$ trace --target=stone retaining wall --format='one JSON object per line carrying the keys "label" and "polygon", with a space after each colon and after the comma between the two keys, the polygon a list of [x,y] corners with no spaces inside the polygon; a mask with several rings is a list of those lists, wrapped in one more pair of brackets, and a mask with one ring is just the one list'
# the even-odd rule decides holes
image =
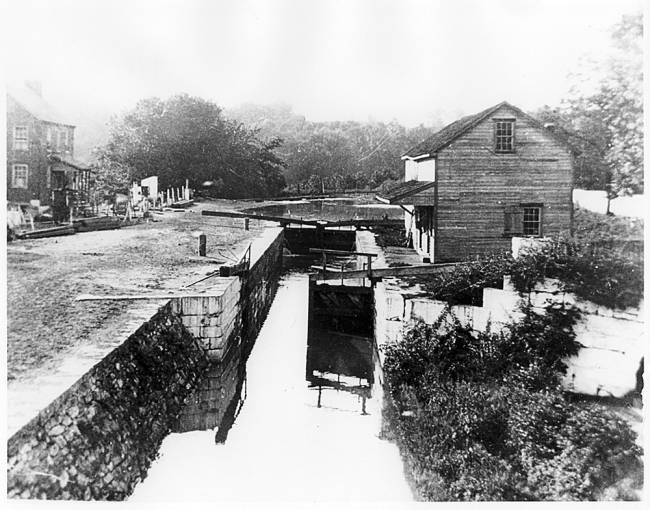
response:
{"label": "stone retaining wall", "polygon": [[186,398],[198,384],[208,366],[205,353],[167,303],[153,317],[8,440],[8,496],[12,498],[120,500],[126,498],[137,482],[143,478],[163,439],[172,429],[181,412]]}
{"label": "stone retaining wall", "polygon": [[277,290],[282,264],[283,234],[281,229],[270,229],[251,246],[251,266],[247,277],[214,278],[204,290],[205,296],[172,300],[160,308],[155,315],[10,438],[8,444],[8,497],[13,498],[120,500],[126,498],[144,477],[164,437],[171,432],[220,427],[224,421],[230,426],[245,377],[245,363]]}
{"label": "stone retaining wall", "polygon": [[175,430],[181,432],[219,428],[219,438],[226,432],[237,400],[241,399],[241,391],[245,376],[245,365],[275,295],[282,269],[283,233],[282,229],[270,229],[266,235],[256,241],[252,248],[251,265],[246,277],[218,278],[230,281],[220,296],[205,298],[184,298],[174,305],[176,310],[182,317],[183,322],[201,342],[210,360],[210,366],[200,385],[189,399]]}
{"label": "stone retaining wall", "polygon": [[[563,382],[566,388],[579,393],[606,396],[622,397],[637,388],[637,374],[644,351],[644,331],[643,302],[638,308],[625,310],[613,310],[579,299],[572,295],[557,292],[557,284],[550,279],[543,285],[539,285],[529,296],[532,305],[541,312],[549,301],[562,301],[576,305],[583,313],[582,319],[575,325],[576,340],[583,346],[576,357],[567,358],[568,370]],[[408,297],[403,290],[388,282],[381,282],[376,287],[377,318],[376,329],[377,339],[380,344],[395,341],[401,337],[404,325],[418,319],[430,324],[435,322],[447,306],[446,302],[431,299]],[[457,305],[450,307],[453,314],[465,325],[482,332],[490,322],[493,331],[497,331],[506,324],[516,320],[522,315],[518,310],[521,297],[510,285],[506,278],[504,289],[483,288],[483,306]]]}

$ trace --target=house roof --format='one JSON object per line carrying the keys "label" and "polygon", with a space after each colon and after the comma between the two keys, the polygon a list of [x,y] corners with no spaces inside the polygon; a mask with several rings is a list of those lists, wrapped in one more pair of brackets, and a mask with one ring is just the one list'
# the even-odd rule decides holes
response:
{"label": "house roof", "polygon": [[402,200],[427,189],[435,185],[435,181],[424,181],[410,180],[391,187],[387,191],[378,193],[376,196],[377,199],[385,203],[392,204],[397,204],[402,203]]}
{"label": "house roof", "polygon": [[44,121],[71,126],[76,125],[54,108],[38,94],[26,86],[22,86],[7,84],[7,94],[12,98],[31,114],[37,118]]}
{"label": "house roof", "polygon": [[74,168],[80,170],[91,170],[91,167],[70,157],[70,156],[59,154],[52,154],[50,157],[51,161],[60,162],[66,165]]}
{"label": "house roof", "polygon": [[500,103],[475,114],[466,116],[446,126],[422,142],[409,149],[402,157],[413,158],[426,154],[432,155],[472,128],[491,114],[503,106],[506,105],[518,111],[520,110],[504,101]]}

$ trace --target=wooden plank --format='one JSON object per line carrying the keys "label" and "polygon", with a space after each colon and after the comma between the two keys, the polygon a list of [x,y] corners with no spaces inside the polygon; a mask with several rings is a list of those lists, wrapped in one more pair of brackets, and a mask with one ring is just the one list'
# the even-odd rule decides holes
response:
{"label": "wooden plank", "polygon": [[76,232],[73,226],[69,225],[60,226],[36,230],[30,231],[26,231],[16,234],[16,237],[23,239],[34,239],[57,236],[75,234]]}
{"label": "wooden plank", "polygon": [[403,226],[404,220],[402,219],[389,220],[377,219],[350,219],[352,220],[331,221],[325,222],[324,225],[329,228],[351,226],[358,228],[362,227],[383,226]]}
{"label": "wooden plank", "polygon": [[[381,268],[372,268],[372,278],[380,278],[432,274],[442,272],[450,271],[457,267],[469,264],[471,262],[462,262],[458,263],[428,264],[408,266]],[[368,270],[351,270],[340,272],[326,271],[324,276],[321,267],[321,272],[317,274],[310,274],[310,280],[314,281],[325,280],[336,280],[341,278],[348,279],[368,278]]]}
{"label": "wooden plank", "polygon": [[200,213],[205,216],[239,218],[248,218],[263,221],[268,221],[277,222],[285,225],[294,224],[331,228],[350,226],[358,228],[362,227],[379,226],[401,226],[404,220],[360,219],[355,219],[336,221],[314,220],[307,220],[281,216],[264,215],[260,214],[239,212],[219,211],[204,210]]}
{"label": "wooden plank", "polygon": [[151,300],[174,299],[198,297],[218,297],[222,295],[221,293],[182,293],[160,294],[149,294],[129,295],[125,294],[121,295],[102,295],[82,294],[76,297],[74,301],[88,301],[111,300]]}
{"label": "wooden plank", "polygon": [[262,221],[267,221],[278,222],[284,224],[297,224],[317,226],[323,225],[325,223],[314,220],[306,220],[291,218],[280,216],[276,216],[248,213],[236,212],[218,211],[204,210],[200,213],[205,216],[239,218],[247,218],[256,219]]}
{"label": "wooden plank", "polygon": [[377,257],[379,255],[375,253],[369,253],[352,251],[334,250],[328,249],[310,248],[309,251],[311,253],[323,253],[339,255],[357,255],[373,257]]}

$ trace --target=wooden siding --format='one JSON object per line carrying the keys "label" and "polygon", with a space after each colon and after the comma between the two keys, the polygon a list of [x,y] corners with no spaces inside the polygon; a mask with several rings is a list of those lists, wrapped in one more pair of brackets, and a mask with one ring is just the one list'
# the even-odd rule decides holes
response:
{"label": "wooden siding", "polygon": [[[544,236],[554,236],[571,230],[572,210],[572,159],[567,149],[549,134],[507,106],[503,106],[490,117],[457,139],[437,154],[437,196],[436,262],[463,260],[493,252],[510,251],[511,238],[504,235],[504,212],[506,207],[526,203],[543,203],[542,232]],[[515,153],[499,154],[494,153],[494,118],[515,117]],[[419,193],[415,200],[420,201]]]}

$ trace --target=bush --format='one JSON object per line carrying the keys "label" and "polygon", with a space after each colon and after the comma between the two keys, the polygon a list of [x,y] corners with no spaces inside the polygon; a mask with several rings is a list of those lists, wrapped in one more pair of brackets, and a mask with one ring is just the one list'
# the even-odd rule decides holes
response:
{"label": "bush", "polygon": [[376,234],[377,244],[381,247],[393,246],[400,247],[406,247],[408,243],[406,232],[404,227],[382,226],[372,226],[372,232]]}
{"label": "bush", "polygon": [[451,381],[484,381],[498,379],[512,372],[527,382],[529,388],[541,388],[557,384],[559,374],[565,373],[566,367],[562,359],[577,353],[580,346],[575,340],[573,326],[581,314],[573,307],[550,304],[546,309],[546,314],[539,314],[530,306],[523,306],[523,318],[502,332],[492,332],[489,325],[485,332],[477,332],[461,324],[448,308],[432,326],[420,321],[406,331],[401,341],[383,346],[386,355],[384,370],[396,389],[406,385],[416,391],[433,375]]}
{"label": "bush", "polygon": [[419,495],[424,500],[591,500],[599,498],[609,486],[631,469],[638,469],[640,450],[634,443],[635,435],[625,422],[598,408],[586,408],[567,401],[559,387],[559,376],[565,368],[560,360],[578,350],[571,329],[578,315],[572,309],[553,307],[541,316],[527,306],[522,320],[498,334],[487,331],[478,334],[464,327],[447,311],[433,326],[418,322],[407,331],[402,341],[384,347],[386,379],[398,410],[397,435]]}
{"label": "bush", "polygon": [[450,272],[442,272],[429,275],[407,278],[414,283],[420,284],[423,288],[427,297],[444,301],[452,305],[457,304],[464,304],[482,306],[482,289],[486,287],[503,288],[503,276],[508,274],[512,259],[509,255],[503,254],[483,258],[477,261],[460,265]]}
{"label": "bush", "polygon": [[559,280],[563,290],[585,299],[610,308],[624,308],[638,305],[643,296],[643,260],[629,258],[610,250],[594,250],[584,243],[559,240],[544,245],[534,252],[527,252],[512,261],[508,270],[513,284],[519,292],[530,292],[538,282],[543,282],[545,278],[554,278]]}
{"label": "bush", "polygon": [[643,240],[644,234],[644,219],[634,218],[620,217],[602,214],[579,208],[574,209],[574,225],[575,237],[577,241],[587,243],[598,243],[602,242],[611,243],[625,243],[631,241],[636,241]]}
{"label": "bush", "polygon": [[615,250],[595,249],[588,243],[565,240],[556,240],[542,245],[534,251],[524,252],[516,260],[506,254],[495,255],[456,267],[453,271],[408,278],[411,282],[421,284],[427,297],[445,301],[450,304],[465,304],[482,306],[482,289],[486,287],[502,288],[503,276],[509,276],[518,293],[529,293],[547,278],[559,279],[561,291],[573,293],[582,298],[610,308],[624,308],[638,305],[643,297],[643,261],[638,258],[630,258]]}

